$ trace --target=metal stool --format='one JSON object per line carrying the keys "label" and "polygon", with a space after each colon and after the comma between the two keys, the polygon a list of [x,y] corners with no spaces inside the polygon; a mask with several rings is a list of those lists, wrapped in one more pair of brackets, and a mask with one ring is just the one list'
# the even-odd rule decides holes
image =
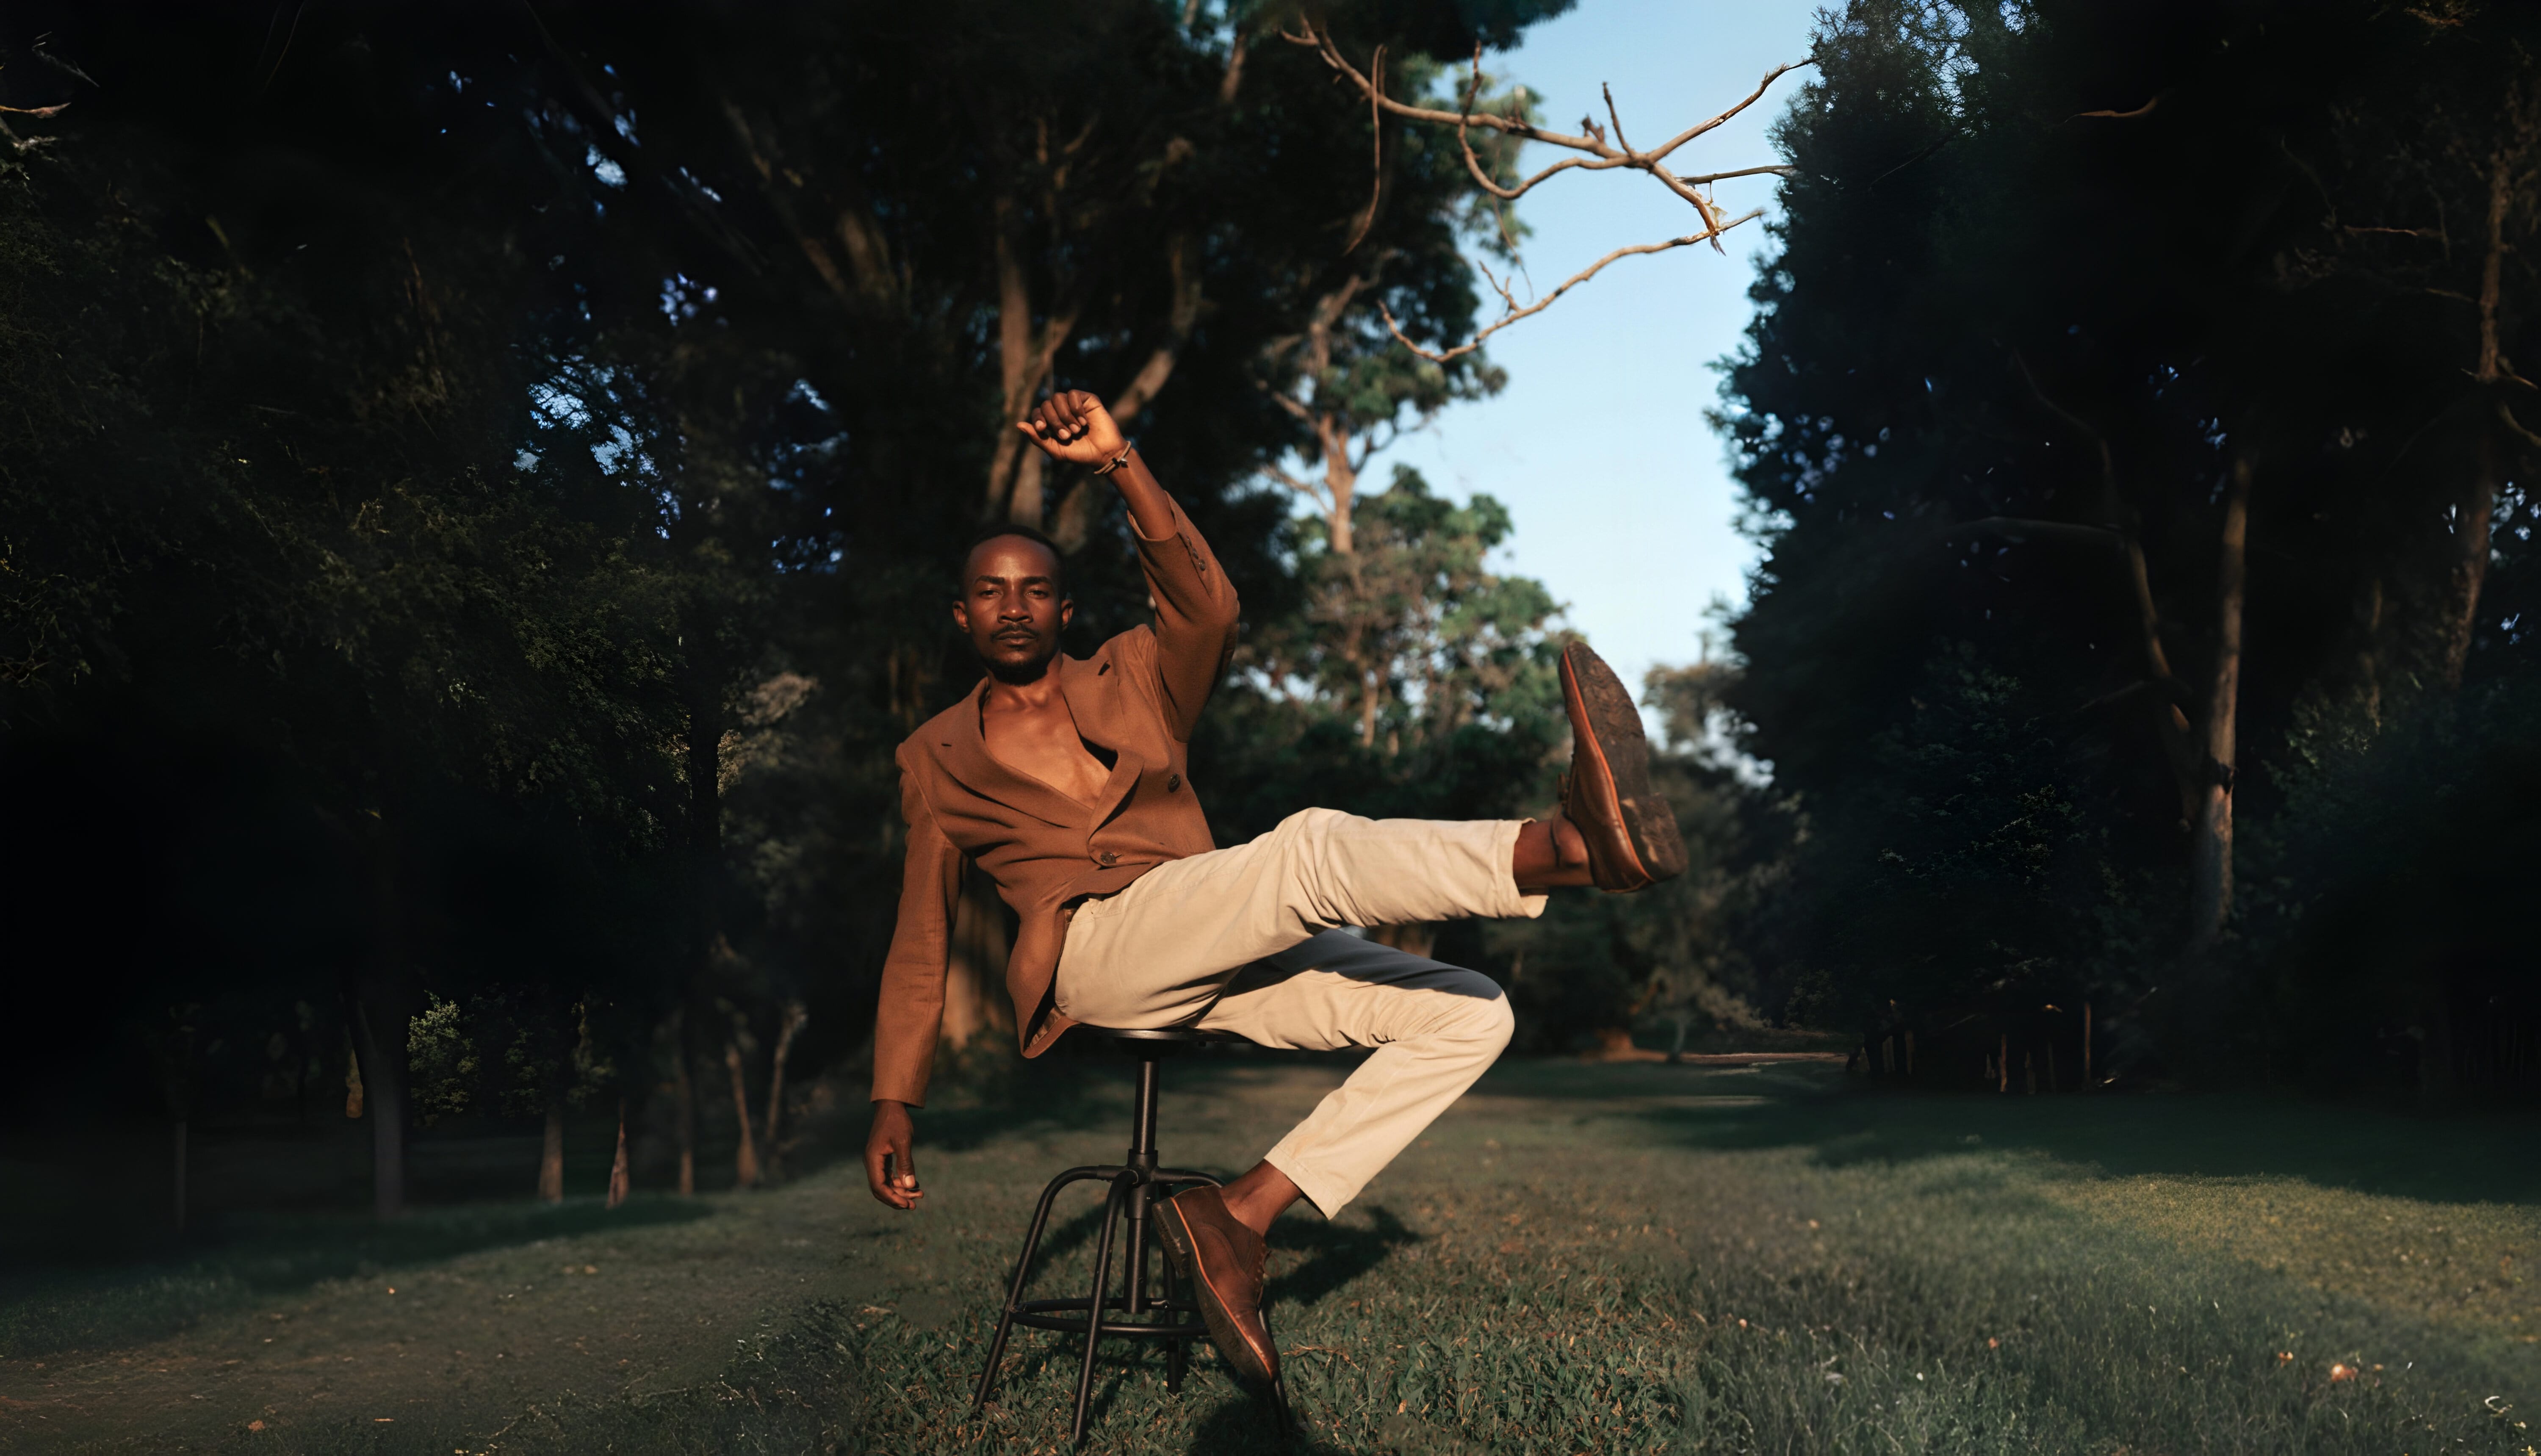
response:
{"label": "metal stool", "polygon": [[[1108,1039],[1138,1058],[1130,1144],[1125,1164],[1074,1167],[1053,1178],[1042,1194],[1011,1279],[973,1407],[983,1408],[993,1387],[1011,1330],[1015,1325],[1084,1335],[1087,1342],[1074,1395],[1072,1439],[1081,1444],[1086,1432],[1098,1348],[1104,1336],[1167,1340],[1167,1387],[1180,1393],[1191,1341],[1208,1335],[1195,1300],[1183,1294],[1169,1256],[1152,1261],[1161,1271],[1161,1297],[1148,1290],[1149,1206],[1179,1185],[1221,1185],[1219,1180],[1201,1172],[1158,1167],[1155,1139],[1160,1058],[1178,1046],[1245,1042],[1235,1034],[1193,1029],[1124,1030],[1079,1025],[1074,1034]],[[1027,1300],[1024,1296],[1056,1195],[1070,1184],[1092,1181],[1108,1183],[1104,1223],[1099,1236],[1090,1295]],[[1126,1275],[1122,1292],[1111,1291],[1115,1232],[1125,1219],[1127,1226]],[[1283,1439],[1290,1425],[1283,1380],[1274,1380],[1270,1395]]]}

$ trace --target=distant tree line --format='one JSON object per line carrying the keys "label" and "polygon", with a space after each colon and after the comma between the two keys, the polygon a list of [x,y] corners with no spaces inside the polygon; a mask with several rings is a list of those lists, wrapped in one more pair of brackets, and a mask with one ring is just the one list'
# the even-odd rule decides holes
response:
{"label": "distant tree line", "polygon": [[1719,405],[1764,556],[1733,638],[1743,674],[1724,699],[1803,826],[1784,881],[1748,932],[1772,1007],[1867,1033],[1880,1067],[1961,1086],[2092,1079],[2237,1076],[2413,1089],[2429,1099],[2536,1089],[2541,984],[2520,892],[2541,807],[2530,471],[2541,439],[2534,231],[2541,209],[2541,16],[2508,4],[2133,5],[2058,0],[1999,7],[1857,0],[1822,27],[1812,80],[1780,125],[1786,211],[1753,292],[1758,310]]}
{"label": "distant tree line", "polygon": [[[180,1212],[188,1127],[254,1109],[367,1122],[378,1209],[403,1206],[410,1134],[476,1118],[544,1127],[540,1193],[560,1197],[567,1114],[621,1126],[611,1194],[764,1177],[820,1073],[853,1079],[900,869],[891,746],[974,678],[946,619],[949,557],[983,521],[1038,523],[1068,548],[1081,651],[1147,610],[1110,492],[1047,473],[1004,422],[1053,385],[1104,393],[1244,584],[1248,632],[1193,757],[1222,843],[1313,802],[1406,816],[1540,813],[1562,758],[1553,592],[1491,568],[1508,513],[1377,469],[1394,433],[1496,389],[1467,258],[1514,252],[1526,93],[1465,64],[1561,4],[1333,6],[1301,46],[1302,11],[1128,0],[905,4],[145,5],[18,7],[0,46],[0,763],[11,949],[0,1105],[12,1135],[156,1119],[173,1128]],[[2242,1075],[2448,1098],[2531,1090],[2541,1007],[2513,886],[2535,838],[2528,467],[2541,417],[2527,377],[2541,133],[2533,22],[2509,5],[2137,6],[2059,0],[1997,8],[1863,0],[1824,19],[1808,82],[1776,133],[1790,176],[1719,407],[1763,559],[1720,652],[1647,683],[1694,872],[1635,899],[1566,899],[1526,924],[1371,927],[1506,980],[1538,1051],[1779,1024],[1856,1035],[1873,1072],[2002,1090]],[[1002,1062],[1005,911],[976,884],[957,926],[949,1066]],[[1483,136],[1437,119],[1463,106],[1502,118]]]}
{"label": "distant tree line", "polygon": [[[1198,771],[1230,840],[1317,798],[1360,793],[1407,813],[1508,813],[1546,787],[1550,595],[1484,567],[1505,513],[1433,499],[1416,477],[1360,493],[1351,473],[1393,430],[1499,382],[1487,359],[1419,360],[1388,328],[1442,345],[1474,328],[1466,243],[1507,236],[1436,138],[1344,104],[1316,54],[1275,40],[1276,13],[1117,0],[1065,8],[965,0],[949,5],[20,6],[0,36],[0,781],[8,785],[12,1013],[0,1072],[11,1126],[71,1130],[148,1115],[174,1126],[181,1186],[188,1122],[259,1107],[369,1122],[379,1211],[403,1205],[410,1132],[455,1117],[544,1121],[542,1192],[559,1194],[565,1116],[578,1108],[654,1133],[652,1177],[688,1190],[710,1139],[747,1184],[782,1149],[785,1088],[851,1064],[864,1038],[900,866],[891,746],[975,675],[947,623],[952,554],[984,520],[1040,523],[1070,549],[1080,651],[1145,615],[1129,543],[1100,482],[1050,477],[1005,422],[1053,385],[1102,392],[1243,581],[1257,634]],[[1361,52],[1386,44],[1405,88],[1560,5],[1344,7],[1331,22]],[[1004,913],[983,887],[968,901],[950,1034],[997,1052]],[[1330,510],[1301,527],[1268,466],[1323,478]]]}

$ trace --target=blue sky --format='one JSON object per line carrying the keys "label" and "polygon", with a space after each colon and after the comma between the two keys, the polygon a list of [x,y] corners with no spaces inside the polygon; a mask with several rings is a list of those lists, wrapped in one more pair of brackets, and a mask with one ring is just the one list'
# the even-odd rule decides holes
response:
{"label": "blue sky", "polygon": [[[1750,312],[1745,293],[1766,239],[1760,219],[1725,236],[1726,256],[1701,246],[1620,260],[1549,309],[1494,335],[1487,350],[1510,377],[1501,396],[1446,410],[1428,431],[1408,437],[1372,466],[1373,485],[1399,461],[1415,466],[1444,494],[1490,493],[1510,507],[1517,528],[1501,567],[1542,579],[1569,609],[1569,619],[1635,689],[1646,666],[1696,659],[1711,601],[1741,602],[1753,550],[1734,529],[1736,503],[1721,443],[1703,419],[1717,395],[1714,362],[1734,349]],[[1604,118],[1599,83],[1611,83],[1626,132],[1640,145],[1671,135],[1744,98],[1772,66],[1805,57],[1814,5],[1783,0],[1585,0],[1574,12],[1531,30],[1521,48],[1486,62],[1543,99],[1547,120],[1570,131],[1584,112]],[[1533,283],[1546,291],[1615,247],[1684,235],[1699,226],[1692,209],[1642,174],[1621,173],[1559,176],[1518,205],[1533,233],[1524,253]],[[1680,174],[1777,162],[1764,133],[1808,72],[1787,74],[1764,102],[1671,159]],[[1772,203],[1773,178],[1722,182],[1716,194],[1733,216]],[[1530,171],[1557,157],[1541,147],[1529,149]]]}

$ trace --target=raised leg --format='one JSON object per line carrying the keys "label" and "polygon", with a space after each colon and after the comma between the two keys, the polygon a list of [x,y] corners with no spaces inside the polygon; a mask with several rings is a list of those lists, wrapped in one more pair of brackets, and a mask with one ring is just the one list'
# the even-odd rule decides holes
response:
{"label": "raised leg", "polygon": [[982,1407],[993,1387],[995,1376],[1030,1275],[1030,1272],[1058,1191],[1074,1183],[1107,1177],[1115,1170],[1082,1166],[1065,1172],[1048,1183],[1039,1201],[1014,1270],[982,1373],[975,1395],[974,1410]]}
{"label": "raised leg", "polygon": [[1125,1187],[1136,1174],[1125,1171],[1112,1185],[1107,1195],[1105,1216],[1099,1241],[1087,1317],[1086,1345],[1074,1402],[1072,1440],[1081,1445],[1086,1432],[1091,1392],[1100,1341],[1105,1295],[1109,1280],[1115,1231],[1122,1218]]}

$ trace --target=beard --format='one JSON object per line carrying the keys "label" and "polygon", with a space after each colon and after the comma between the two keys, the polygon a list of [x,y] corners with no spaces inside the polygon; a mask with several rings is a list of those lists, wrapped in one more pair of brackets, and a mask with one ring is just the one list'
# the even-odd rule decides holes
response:
{"label": "beard", "polygon": [[983,666],[994,681],[1010,686],[1025,686],[1041,681],[1057,654],[1058,643],[1054,637],[1039,645],[1032,657],[1020,660],[1000,660],[982,655]]}

